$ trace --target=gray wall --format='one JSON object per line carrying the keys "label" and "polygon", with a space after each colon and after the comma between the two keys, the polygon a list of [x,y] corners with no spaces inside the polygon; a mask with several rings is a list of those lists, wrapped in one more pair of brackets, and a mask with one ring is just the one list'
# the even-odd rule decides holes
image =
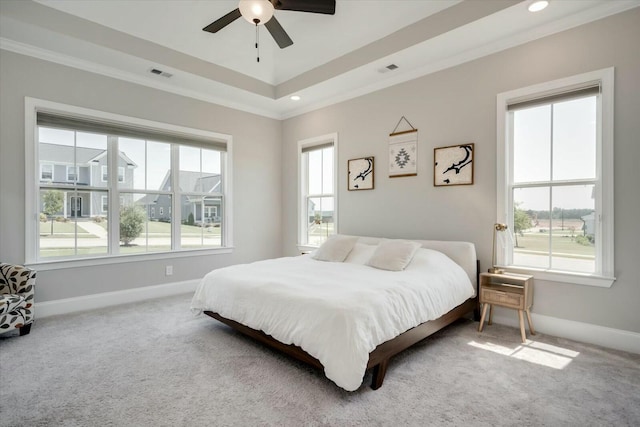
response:
{"label": "gray wall", "polygon": [[[12,53],[2,50],[0,57],[0,260],[15,263],[25,263],[25,201],[24,96],[32,97],[145,119],[229,134],[233,135],[234,165],[233,171],[234,241],[236,248],[232,254],[187,257],[168,260],[145,261],[59,270],[39,271],[36,296],[36,302],[40,302],[84,295],[200,278],[208,271],[221,266],[277,256],[281,255],[281,122],[102,76]],[[173,265],[174,276],[165,277],[163,267],[168,264]],[[256,226],[256,211],[262,212],[260,226]],[[264,213],[268,214],[268,221],[264,221]]]}
{"label": "gray wall", "polygon": [[[615,271],[618,280],[608,289],[561,283],[536,281],[533,311],[539,314],[636,332],[640,332],[640,285],[637,248],[640,238],[640,143],[640,51],[637,44],[640,39],[640,9],[636,9],[358,98],[287,120],[283,124],[283,165],[289,165],[283,172],[283,227],[284,253],[291,255],[296,253],[296,144],[298,140],[333,132],[339,134],[339,229],[340,233],[406,238],[465,240],[475,243],[483,270],[491,263],[492,226],[496,217],[496,94],[534,84],[615,65]],[[475,182],[473,186],[433,187],[433,147],[476,142]],[[403,114],[419,131],[418,176],[390,179],[387,175],[387,137]],[[346,178],[347,159],[375,155],[375,191],[347,192]]]}

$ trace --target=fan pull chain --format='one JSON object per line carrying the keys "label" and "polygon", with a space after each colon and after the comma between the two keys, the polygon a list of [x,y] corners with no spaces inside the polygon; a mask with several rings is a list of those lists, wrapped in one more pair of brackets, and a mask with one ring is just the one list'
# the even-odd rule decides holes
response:
{"label": "fan pull chain", "polygon": [[260,60],[259,55],[259,35],[258,23],[257,21],[255,25],[256,27],[256,41],[255,46],[257,50],[257,62],[261,61]]}

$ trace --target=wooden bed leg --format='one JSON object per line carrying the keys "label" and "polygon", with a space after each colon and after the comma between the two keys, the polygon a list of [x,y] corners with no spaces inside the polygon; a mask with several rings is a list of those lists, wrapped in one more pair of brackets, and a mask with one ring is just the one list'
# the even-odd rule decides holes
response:
{"label": "wooden bed leg", "polygon": [[386,372],[388,365],[389,359],[385,359],[373,368],[373,376],[371,386],[371,388],[375,390],[379,389],[382,385]]}

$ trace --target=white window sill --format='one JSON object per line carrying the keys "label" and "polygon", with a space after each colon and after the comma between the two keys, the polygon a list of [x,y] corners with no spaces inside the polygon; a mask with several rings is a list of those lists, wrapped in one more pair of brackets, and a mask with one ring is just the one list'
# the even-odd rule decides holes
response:
{"label": "white window sill", "polygon": [[299,252],[302,253],[307,253],[312,252],[318,249],[318,246],[314,246],[304,245],[298,244],[297,247]]}
{"label": "white window sill", "polygon": [[532,275],[535,279],[540,280],[574,284],[598,287],[609,288],[611,287],[616,279],[613,277],[603,276],[573,272],[558,271],[509,266],[507,267],[503,267],[506,271],[515,273]]}
{"label": "white window sill", "polygon": [[221,248],[213,248],[157,253],[149,253],[114,256],[95,257],[64,260],[57,259],[24,264],[28,267],[40,271],[54,270],[72,268],[124,263],[178,258],[200,256],[224,254],[233,253],[233,247],[225,247]]}

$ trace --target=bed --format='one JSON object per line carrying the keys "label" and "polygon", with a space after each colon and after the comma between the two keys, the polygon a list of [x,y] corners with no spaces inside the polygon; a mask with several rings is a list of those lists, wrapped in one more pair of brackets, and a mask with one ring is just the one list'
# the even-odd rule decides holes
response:
{"label": "bed", "polygon": [[[373,369],[372,388],[377,389],[382,385],[389,361],[396,354],[471,312],[478,314],[477,283],[478,267],[473,243],[420,240],[409,241],[352,236],[337,236],[336,238],[351,239],[353,245],[342,261],[333,262],[316,259],[324,246],[314,254],[268,260],[216,269],[206,275],[197,287],[191,306],[193,313],[203,313],[245,334],[306,363],[324,370],[326,376],[341,388],[352,392],[360,387],[366,371]],[[409,245],[415,249],[401,270],[391,271],[386,269],[392,258],[381,249],[390,245]],[[373,267],[375,259],[382,260],[382,268]]]}

